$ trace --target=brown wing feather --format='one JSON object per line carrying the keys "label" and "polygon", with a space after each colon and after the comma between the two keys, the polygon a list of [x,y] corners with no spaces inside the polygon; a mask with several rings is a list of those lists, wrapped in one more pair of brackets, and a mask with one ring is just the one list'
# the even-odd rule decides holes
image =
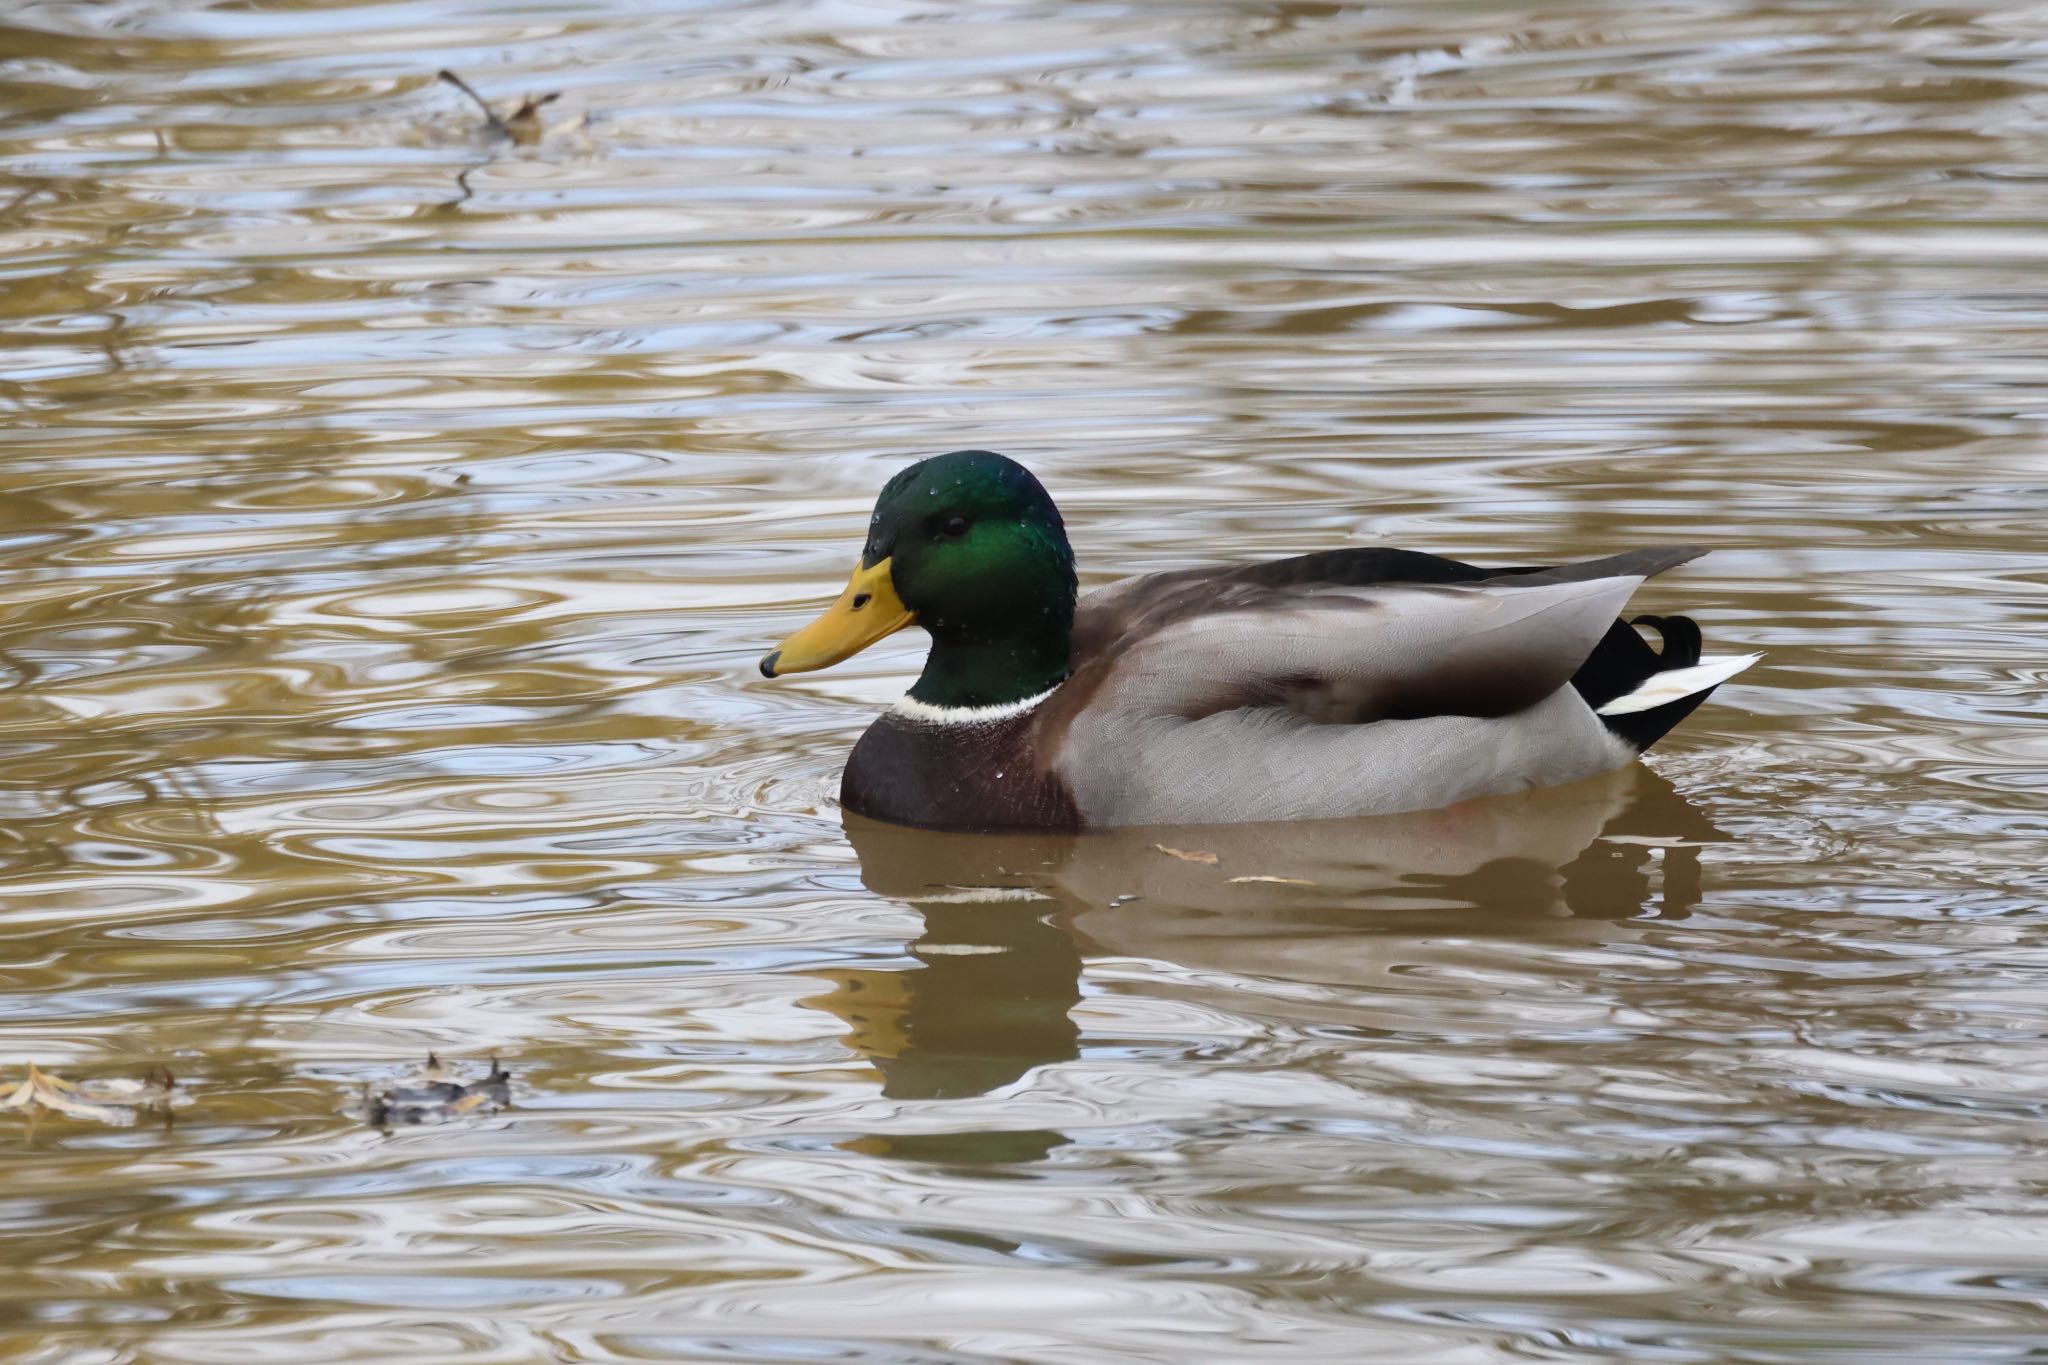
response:
{"label": "brown wing feather", "polygon": [[1077,668],[1134,635],[1146,634],[1193,613],[1220,607],[1225,601],[1246,605],[1248,589],[1267,589],[1277,594],[1319,587],[1461,583],[1524,570],[1490,570],[1426,553],[1380,547],[1358,547],[1319,552],[1253,564],[1204,566],[1126,578],[1080,598],[1073,634],[1074,657]]}
{"label": "brown wing feather", "polygon": [[[1278,646],[1289,637],[1372,629],[1371,595],[1355,589],[1484,584],[1509,589],[1535,588],[1621,577],[1646,578],[1704,553],[1693,547],[1639,550],[1556,568],[1496,570],[1417,552],[1377,548],[1338,550],[1249,565],[1204,567],[1123,579],[1080,600],[1074,633],[1077,694],[1095,690],[1086,674],[1193,620],[1244,615],[1243,636]],[[1242,661],[1220,660],[1214,689],[1186,703],[1184,717],[1240,707],[1280,707],[1321,723],[1355,723],[1438,714],[1488,716],[1508,714],[1548,695],[1584,661],[1582,654],[1556,679],[1560,656],[1541,651],[1545,666],[1505,656],[1479,667],[1456,645],[1396,680],[1328,667],[1275,668],[1264,673]]]}

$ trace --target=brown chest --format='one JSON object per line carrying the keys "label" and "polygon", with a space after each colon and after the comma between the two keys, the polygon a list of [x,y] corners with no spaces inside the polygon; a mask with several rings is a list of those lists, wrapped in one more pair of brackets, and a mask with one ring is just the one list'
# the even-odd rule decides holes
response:
{"label": "brown chest", "polygon": [[1044,768],[1032,742],[1032,717],[1027,715],[977,723],[932,723],[890,713],[877,720],[856,744],[842,779],[841,802],[846,808],[874,819],[927,828],[973,830],[1074,829],[1081,825],[1072,795],[1062,780]]}

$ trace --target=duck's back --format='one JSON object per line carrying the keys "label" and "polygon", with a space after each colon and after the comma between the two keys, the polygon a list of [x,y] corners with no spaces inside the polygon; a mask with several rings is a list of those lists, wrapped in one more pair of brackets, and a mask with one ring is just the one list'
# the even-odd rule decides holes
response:
{"label": "duck's back", "polygon": [[1662,632],[1677,648],[1658,655],[1618,615],[1642,580],[1700,552],[1677,549],[1640,551],[1580,565],[1496,571],[1396,549],[1339,551],[1244,567],[1184,571],[1124,581],[1083,599],[1076,626],[1076,672],[1038,719],[1043,745],[1085,824],[1209,823],[1342,817],[1421,809],[1585,777],[1624,765],[1692,708],[1711,686],[1609,720],[1597,711],[1625,700],[1655,674],[1697,663],[1697,632],[1668,624]]}
{"label": "duck's back", "polygon": [[[1083,596],[1078,602],[1074,630],[1074,660],[1077,671],[1128,642],[1200,612],[1227,610],[1236,602],[1248,607],[1319,589],[1467,584],[1570,572],[1575,566],[1483,567],[1428,553],[1385,547],[1357,547],[1321,552],[1245,565],[1207,566],[1129,577]],[[1704,642],[1697,624],[1689,617],[1638,615],[1632,622],[1615,618],[1569,680],[1594,712],[1642,686],[1652,675],[1699,665]],[[1602,718],[1607,728],[1641,754],[1690,714],[1712,692],[1710,687],[1652,708]],[[1652,557],[1646,576],[1702,553],[1691,549],[1641,552]],[[1650,647],[1635,626],[1654,628],[1660,637],[1661,651]]]}

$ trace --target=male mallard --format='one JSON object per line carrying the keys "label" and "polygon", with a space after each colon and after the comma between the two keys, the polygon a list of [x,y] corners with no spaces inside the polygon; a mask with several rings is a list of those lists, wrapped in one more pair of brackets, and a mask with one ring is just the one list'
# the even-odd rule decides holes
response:
{"label": "male mallard", "polygon": [[1259,564],[1197,568],[1128,578],[1078,599],[1073,556],[1055,503],[1026,468],[990,451],[961,451],[924,460],[896,474],[878,496],[860,563],[838,601],[760,662],[765,677],[824,668],[913,623],[929,632],[933,646],[917,683],[858,740],[843,776],[842,805],[874,819],[925,827],[987,830],[1320,819],[1417,810],[1582,778],[1627,764],[1757,655],[1701,661],[1699,629],[1686,617],[1637,617],[1664,641],[1658,654],[1617,613],[1644,579],[1703,554],[1698,548],[1644,549],[1554,569],[1484,569],[1429,554],[1381,548],[1340,549]]}

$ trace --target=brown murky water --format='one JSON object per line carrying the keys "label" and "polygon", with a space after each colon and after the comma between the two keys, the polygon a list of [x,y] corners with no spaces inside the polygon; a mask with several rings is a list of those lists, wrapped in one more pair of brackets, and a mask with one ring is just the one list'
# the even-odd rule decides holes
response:
{"label": "brown murky water", "polygon": [[[82,1078],[179,1072],[192,1103],[129,1127],[0,1113],[0,1356],[27,1361],[478,1360],[2007,1362],[2048,1358],[2048,350],[2048,8],[1872,3],[1350,7],[1277,3],[26,2],[0,20],[0,589],[0,1080],[32,1060]],[[1639,599],[1696,613],[1716,646],[1769,652],[1637,774],[1501,805],[1349,828],[1182,833],[1216,865],[1165,857],[1151,839],[959,840],[842,824],[831,798],[847,744],[916,667],[910,639],[817,678],[764,683],[755,656],[841,583],[877,484],[907,458],[970,444],[1026,458],[1063,500],[1089,577],[1367,540],[1515,563],[1684,539],[1718,550]],[[351,1110],[431,1048],[515,1075],[507,1113],[380,1136]],[[442,65],[501,100],[560,89],[535,146],[490,144]]]}

